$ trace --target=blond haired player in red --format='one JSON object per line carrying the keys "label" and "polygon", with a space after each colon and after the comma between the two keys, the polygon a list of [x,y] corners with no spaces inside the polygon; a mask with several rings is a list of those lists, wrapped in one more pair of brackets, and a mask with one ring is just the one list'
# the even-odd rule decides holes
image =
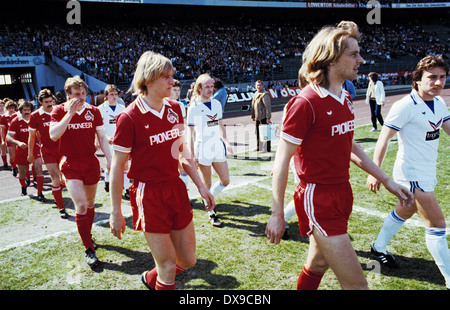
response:
{"label": "blond haired player in red", "polygon": [[[30,163],[27,159],[29,146],[28,141],[29,131],[28,126],[31,113],[33,109],[33,105],[25,99],[19,99],[19,113],[17,117],[13,118],[9,126],[7,137],[8,142],[16,147],[15,152],[15,158],[14,160],[18,167],[19,176],[19,180],[22,190],[22,196],[27,196],[27,190],[26,177]],[[32,163],[37,175],[37,190],[38,194],[37,198],[39,201],[46,202],[46,198],[42,194],[43,189],[44,179],[42,168],[42,160],[40,152],[40,146],[35,143],[34,148],[34,157],[37,159]]]}
{"label": "blond haired player in red", "polygon": [[147,288],[161,290],[175,290],[175,275],[196,264],[195,250],[196,246],[192,210],[185,185],[179,177],[178,166],[179,160],[202,196],[207,202],[207,210],[213,209],[215,205],[214,199],[200,179],[193,161],[183,139],[184,131],[182,112],[178,103],[169,99],[174,81],[172,77],[174,70],[169,59],[159,54],[148,51],[141,56],[138,62],[131,89],[137,98],[118,116],[113,144],[114,152],[110,176],[111,215],[110,224],[112,233],[120,239],[125,230],[125,221],[121,211],[121,194],[123,186],[123,172],[127,159],[131,155],[131,162],[128,174],[133,181],[130,187],[130,201],[133,213],[133,226],[135,230],[142,230],[156,264],[155,268],[142,274],[141,279]]}
{"label": "blond haired player in red", "polygon": [[363,61],[358,43],[360,36],[357,25],[352,22],[341,22],[337,27],[324,27],[308,45],[303,56],[303,64],[300,72],[309,83],[300,94],[291,99],[286,107],[282,128],[282,132],[274,164],[272,213],[266,228],[266,234],[272,243],[279,243],[284,233],[285,227],[283,206],[290,160],[293,155],[297,174],[300,180],[294,195],[295,204],[301,234],[310,236],[309,254],[297,282],[297,289],[317,289],[326,270],[330,267],[336,275],[343,289],[367,289],[368,285],[347,232],[348,219],[352,210],[353,198],[349,177],[350,160],[359,167],[374,176],[383,183],[388,190],[400,198],[405,205],[411,204],[412,196],[408,189],[393,182],[364,152],[353,140],[354,121],[353,107],[350,95],[341,89],[345,79],[354,80],[358,72],[358,68]]}
{"label": "blond haired player in red", "polygon": [[32,113],[30,117],[29,127],[28,150],[28,161],[33,164],[35,160],[34,153],[34,147],[37,135],[41,148],[42,161],[45,164],[52,181],[52,193],[59,211],[61,219],[67,219],[69,216],[63,203],[62,190],[61,173],[59,167],[59,162],[62,156],[59,150],[59,142],[51,140],[49,133],[51,115],[55,102],[55,98],[49,89],[42,89],[38,95],[38,100],[41,106],[40,108]]}
{"label": "blond haired player in red", "polygon": [[76,213],[76,222],[79,234],[86,249],[87,262],[91,267],[97,265],[99,261],[95,252],[95,245],[92,240],[91,231],[95,214],[94,204],[95,200],[97,185],[100,179],[100,164],[96,156],[95,136],[97,136],[101,149],[105,156],[108,170],[110,167],[111,157],[107,140],[104,131],[103,121],[99,109],[85,102],[88,86],[78,75],[67,79],[64,88],[67,95],[68,101],[53,108],[51,115],[50,136],[53,141],[60,139],[60,151],[63,157],[60,163],[60,169],[65,179],[67,188],[75,205]]}

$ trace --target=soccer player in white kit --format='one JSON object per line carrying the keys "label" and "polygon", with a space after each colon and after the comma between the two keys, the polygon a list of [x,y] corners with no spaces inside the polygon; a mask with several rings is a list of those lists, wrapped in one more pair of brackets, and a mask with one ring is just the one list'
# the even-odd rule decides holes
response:
{"label": "soccer player in white kit", "polygon": [[[106,100],[98,107],[102,116],[103,121],[105,129],[105,134],[109,144],[110,149],[110,153],[113,154],[112,143],[116,129],[116,120],[118,115],[125,110],[125,106],[118,103],[118,89],[115,85],[111,84],[106,86],[105,90],[105,94]],[[124,172],[124,186],[125,192],[124,197],[129,199],[129,189],[130,181],[127,177],[127,167]],[[109,193],[109,172],[105,169],[105,191]]]}
{"label": "soccer player in white kit", "polygon": [[[211,98],[214,90],[214,80],[207,74],[202,74],[197,79],[194,88],[194,94],[187,112],[187,123],[190,134],[187,139],[192,154],[194,155],[199,167],[204,182],[215,198],[230,183],[228,167],[226,158],[228,154],[232,155],[232,150],[226,138],[226,132],[221,121],[223,115],[222,111],[222,107],[219,101]],[[214,210],[209,212],[209,219],[212,225],[221,228],[222,224],[218,218]],[[219,177],[219,180],[212,186],[211,165]]]}
{"label": "soccer player in white kit", "polygon": [[[440,128],[450,135],[450,115],[445,103],[439,95],[444,87],[449,68],[445,60],[440,56],[429,55],[420,60],[416,68],[413,78],[413,89],[411,93],[394,103],[386,119],[375,148],[374,161],[377,165],[381,166],[390,140],[397,134],[399,146],[393,172],[394,181],[409,187],[414,196],[415,202],[411,208],[404,208],[398,205],[386,218],[376,241],[372,246],[371,251],[381,263],[391,268],[399,268],[391,253],[386,251],[387,244],[407,219],[417,212],[426,225],[426,245],[445,279],[447,288],[450,288],[450,253],[447,242],[445,218],[435,196],[434,189],[437,183],[436,174]],[[367,181],[368,187],[375,192],[380,188],[379,182],[370,175]]]}
{"label": "soccer player in white kit", "polygon": [[[177,102],[180,106],[182,112],[182,116],[185,122],[186,118],[186,109],[185,104],[179,101],[181,89],[181,84],[178,80],[174,80],[174,83],[171,90],[171,94],[168,99],[170,99]],[[179,167],[180,177],[186,185],[186,189],[188,187],[189,177],[186,171],[185,171],[180,162]]]}

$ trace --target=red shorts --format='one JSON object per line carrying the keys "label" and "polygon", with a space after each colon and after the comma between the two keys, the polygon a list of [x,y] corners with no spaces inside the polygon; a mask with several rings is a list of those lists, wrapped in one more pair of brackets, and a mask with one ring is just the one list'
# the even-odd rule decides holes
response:
{"label": "red shorts", "polygon": [[353,201],[353,195],[350,183],[342,184],[326,185],[300,182],[295,190],[294,199],[296,211],[299,221],[300,232],[302,236],[311,235],[314,228],[318,229],[324,236],[333,236],[347,233],[348,220],[352,211]]}
{"label": "red shorts", "polygon": [[90,185],[97,184],[100,179],[100,164],[96,156],[89,157],[81,159],[70,159],[64,156],[63,156],[59,164],[60,170],[66,179],[77,179],[83,181],[83,185]]}
{"label": "red shorts", "polygon": [[184,182],[179,178],[172,182],[168,182],[153,184],[134,181],[130,187],[130,202],[133,214],[133,226],[134,230],[152,233],[157,233],[168,234],[172,230],[180,230],[185,228],[193,220],[193,213],[192,209]]}
{"label": "red shorts", "polygon": [[58,149],[55,149],[41,148],[41,152],[43,161],[45,164],[52,163],[56,163],[57,165],[60,161],[62,157],[62,156]]}
{"label": "red shorts", "polygon": [[[14,160],[17,165],[21,165],[25,166],[30,164],[31,163],[27,160],[28,154],[28,148],[23,149],[18,147],[16,147],[15,156],[14,155]],[[41,157],[40,146],[38,145],[36,145],[33,150],[33,154],[36,159]]]}

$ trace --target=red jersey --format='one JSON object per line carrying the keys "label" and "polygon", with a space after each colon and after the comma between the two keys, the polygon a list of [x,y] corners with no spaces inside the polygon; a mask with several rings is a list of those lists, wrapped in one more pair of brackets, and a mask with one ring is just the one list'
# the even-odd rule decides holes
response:
{"label": "red jersey", "polygon": [[[85,103],[83,109],[75,114],[68,125],[66,130],[59,140],[60,153],[70,159],[75,158],[79,159],[94,156],[96,151],[95,140],[96,130],[102,128],[103,124],[102,117],[99,110],[94,106]],[[51,116],[51,123],[53,123],[61,121],[68,111],[65,104],[54,106]]]}
{"label": "red jersey", "polygon": [[7,132],[9,128],[9,126],[12,120],[13,119],[18,115],[16,111],[14,114],[10,115],[6,113],[1,116],[0,122],[0,126],[4,128],[5,130],[5,132]]}
{"label": "red jersey", "polygon": [[303,89],[301,93],[290,100],[285,108],[281,137],[289,142],[299,145],[294,157],[296,171],[300,179],[306,183],[327,184],[349,183],[349,171],[354,129],[354,115],[352,102],[349,93],[344,90],[340,99],[317,85],[312,83]]}
{"label": "red jersey", "polygon": [[140,95],[135,101],[128,106],[122,113],[118,115],[116,125],[116,130],[113,142],[113,149],[121,152],[130,153],[131,161],[130,167],[127,174],[128,178],[142,182],[153,183],[163,182],[179,178],[178,166],[179,150],[179,138],[184,134],[183,119],[181,108],[177,102],[164,99],[162,110],[158,112],[148,107]]}
{"label": "red jersey", "polygon": [[57,151],[59,147],[59,143],[57,140],[56,142],[51,139],[49,135],[49,130],[51,117],[51,113],[47,113],[41,108],[32,113],[30,117],[29,126],[29,130],[34,131],[38,131],[40,135],[39,141],[42,148],[44,149]]}
{"label": "red jersey", "polygon": [[9,126],[9,127],[8,131],[15,140],[28,144],[28,135],[29,137],[28,125],[29,121],[26,121],[20,114],[16,117],[14,117]]}

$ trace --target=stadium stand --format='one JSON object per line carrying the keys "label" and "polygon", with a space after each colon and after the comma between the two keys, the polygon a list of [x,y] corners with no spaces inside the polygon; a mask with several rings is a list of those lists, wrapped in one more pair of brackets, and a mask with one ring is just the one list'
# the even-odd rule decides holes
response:
{"label": "stadium stand", "polygon": [[[258,13],[247,19],[238,11],[225,12],[232,18],[219,19],[216,14],[209,14],[197,9],[186,12],[193,18],[180,18],[180,13],[174,17],[166,16],[151,22],[126,11],[121,15],[113,15],[114,22],[99,22],[102,15],[91,13],[79,27],[62,22],[51,23],[48,18],[41,22],[30,23],[24,22],[0,24],[0,57],[15,56],[55,55],[87,74],[105,82],[119,85],[122,90],[128,88],[138,58],[145,50],[154,50],[170,58],[177,70],[176,78],[180,80],[192,80],[205,71],[219,77],[226,83],[245,83],[259,79],[266,80],[288,80],[296,78],[304,47],[326,20],[330,23],[340,18],[327,10],[313,9],[308,11],[309,19],[303,10],[300,18],[293,14],[284,21],[285,11],[276,18],[255,17]],[[411,18],[406,22],[385,17],[381,25],[360,24],[363,37],[361,44],[362,54],[367,62],[359,70],[366,74],[371,71],[390,72],[412,70],[418,59],[427,54],[442,54],[449,59],[449,21],[443,17],[437,17],[431,24],[423,23]],[[357,83],[357,87],[365,87],[365,81]],[[87,16],[88,9],[83,9],[83,16]],[[94,12],[99,9],[89,9]]]}

